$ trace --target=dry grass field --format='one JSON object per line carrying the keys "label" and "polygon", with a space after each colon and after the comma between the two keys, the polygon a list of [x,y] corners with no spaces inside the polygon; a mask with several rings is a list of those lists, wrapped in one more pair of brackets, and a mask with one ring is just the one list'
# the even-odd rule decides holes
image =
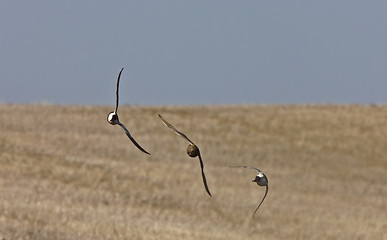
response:
{"label": "dry grass field", "polygon": [[[141,107],[122,105],[119,110],[120,121],[126,125],[134,137],[151,155],[140,152],[129,140],[121,128],[107,124],[106,116],[114,107],[33,105],[20,105],[0,104],[0,239],[10,240],[23,239],[86,239],[162,239],[171,240],[212,239],[292,239],[352,239],[387,240],[387,106],[334,105],[180,106]],[[199,145],[203,159],[208,183],[213,197],[209,197],[203,187],[198,160],[189,157],[186,153],[187,142],[164,126],[158,118],[157,112]],[[269,178],[269,194],[253,220],[252,214],[266,189],[251,182],[257,173],[253,170],[229,168],[228,165],[250,165],[260,168]]]}

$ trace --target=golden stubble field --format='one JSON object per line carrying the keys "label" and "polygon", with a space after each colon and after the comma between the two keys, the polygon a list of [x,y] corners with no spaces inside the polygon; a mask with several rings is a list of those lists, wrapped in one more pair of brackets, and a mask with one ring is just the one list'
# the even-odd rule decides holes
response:
{"label": "golden stubble field", "polygon": [[[146,156],[132,144],[119,126],[110,126],[105,117],[114,107],[80,106],[27,105],[0,104],[0,239],[165,239],[169,240],[212,239],[387,239],[387,106],[333,105],[305,105],[173,106],[145,107],[122,105],[119,110],[120,121],[128,127],[134,137],[152,155]],[[158,118],[158,112],[178,129],[186,134],[201,148],[208,184],[213,196],[209,197],[203,187],[198,160],[189,157],[186,153],[187,142],[164,126]],[[257,173],[253,170],[229,168],[228,165],[252,165],[264,171],[269,180],[269,194],[253,220],[251,216],[266,189],[251,182]]]}

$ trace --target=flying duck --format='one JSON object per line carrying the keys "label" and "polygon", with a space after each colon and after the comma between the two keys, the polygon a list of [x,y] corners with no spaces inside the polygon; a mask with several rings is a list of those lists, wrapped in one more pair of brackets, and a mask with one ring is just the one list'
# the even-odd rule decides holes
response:
{"label": "flying duck", "polygon": [[254,218],[254,216],[257,211],[263,202],[268,192],[268,180],[265,174],[257,168],[249,166],[231,166],[229,167],[238,168],[248,168],[253,169],[257,171],[258,171],[258,175],[256,175],[255,179],[251,182],[255,182],[260,186],[266,186],[266,191],[264,196],[258,206],[254,212],[252,217]]}
{"label": "flying duck", "polygon": [[169,123],[159,114],[158,115],[159,117],[164,124],[173,131],[180,136],[181,136],[186,139],[189,143],[188,147],[187,148],[187,154],[191,157],[193,158],[197,156],[199,157],[200,164],[201,168],[201,172],[204,185],[206,192],[211,196],[212,196],[208,187],[206,179],[204,172],[204,166],[200,153],[199,149],[186,135],[179,131],[175,128]]}
{"label": "flying duck", "polygon": [[143,149],[134,139],[131,135],[127,128],[119,121],[118,113],[119,97],[119,93],[118,95],[119,89],[119,83],[122,71],[123,71],[123,68],[122,68],[118,76],[116,88],[116,101],[115,110],[111,112],[107,115],[107,120],[111,125],[115,125],[117,124],[122,128],[123,128],[126,133],[126,134],[136,147],[146,154],[150,154],[150,153]]}

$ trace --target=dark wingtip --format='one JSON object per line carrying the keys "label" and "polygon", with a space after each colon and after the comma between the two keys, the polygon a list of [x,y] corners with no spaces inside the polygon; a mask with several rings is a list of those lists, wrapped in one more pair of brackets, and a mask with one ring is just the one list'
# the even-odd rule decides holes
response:
{"label": "dark wingtip", "polygon": [[158,116],[163,123],[165,121],[162,116],[158,113]]}
{"label": "dark wingtip", "polygon": [[151,155],[151,154],[144,149],[137,143],[137,145],[135,142],[136,147],[141,151],[146,154]]}
{"label": "dark wingtip", "polygon": [[210,197],[212,197],[211,193],[210,193],[209,189],[206,189],[207,192]]}
{"label": "dark wingtip", "polygon": [[202,177],[205,189],[209,196],[212,197],[212,196],[208,187],[207,181],[203,171],[202,172]]}

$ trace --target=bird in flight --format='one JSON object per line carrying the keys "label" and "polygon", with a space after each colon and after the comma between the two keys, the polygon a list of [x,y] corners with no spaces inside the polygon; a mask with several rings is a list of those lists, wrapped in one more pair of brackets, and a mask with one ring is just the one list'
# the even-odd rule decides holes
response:
{"label": "bird in flight", "polygon": [[116,125],[117,124],[122,128],[123,128],[126,133],[126,134],[136,147],[146,154],[150,154],[150,153],[143,149],[134,139],[131,135],[127,128],[119,121],[118,113],[119,97],[119,83],[122,71],[123,71],[123,68],[122,68],[118,76],[116,88],[116,101],[115,110],[109,113],[107,117],[107,121],[112,125]]}
{"label": "bird in flight", "polygon": [[206,179],[204,172],[204,166],[200,153],[199,149],[186,135],[179,131],[175,128],[169,123],[159,114],[158,115],[159,117],[164,124],[169,128],[175,132],[175,133],[184,138],[189,142],[189,146],[187,148],[187,153],[191,158],[198,156],[199,158],[201,168],[201,172],[204,186],[207,193],[212,197],[212,196],[208,187]]}
{"label": "bird in flight", "polygon": [[258,175],[256,175],[255,179],[251,182],[255,182],[260,186],[266,186],[266,191],[264,196],[258,206],[254,212],[252,217],[254,218],[254,216],[257,211],[263,202],[267,195],[268,191],[268,180],[265,174],[257,168],[249,166],[231,166],[229,167],[236,168],[248,168],[253,169],[257,171],[258,171]]}

